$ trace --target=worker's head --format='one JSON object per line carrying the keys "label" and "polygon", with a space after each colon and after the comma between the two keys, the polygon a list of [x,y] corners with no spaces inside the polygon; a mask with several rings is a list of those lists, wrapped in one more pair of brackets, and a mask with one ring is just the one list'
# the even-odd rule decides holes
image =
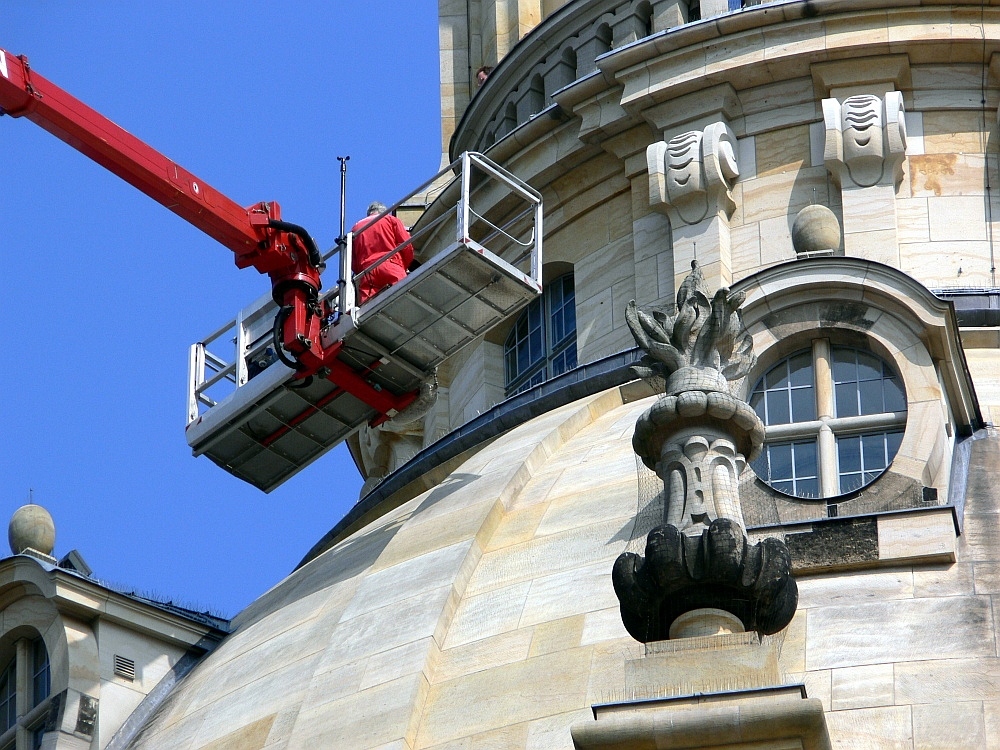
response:
{"label": "worker's head", "polygon": [[374,201],[369,204],[367,211],[367,216],[377,215],[385,212],[387,208],[382,202]]}
{"label": "worker's head", "polygon": [[493,67],[484,65],[477,70],[475,76],[477,88],[482,86],[486,81],[490,74],[492,73]]}

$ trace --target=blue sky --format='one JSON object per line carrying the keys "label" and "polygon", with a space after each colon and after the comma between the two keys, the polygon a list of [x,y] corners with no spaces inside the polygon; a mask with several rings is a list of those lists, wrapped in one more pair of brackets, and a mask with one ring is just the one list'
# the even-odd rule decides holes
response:
{"label": "blue sky", "polygon": [[[0,120],[0,182],[3,186],[0,320],[8,346],[0,372],[0,417],[6,437],[0,452],[0,510],[4,520],[28,499],[29,487],[57,522],[56,556],[77,548],[100,578],[189,605],[233,615],[282,578],[355,501],[362,482],[343,445],[267,496],[232,477],[204,458],[193,459],[184,438],[187,347],[235,316],[237,310],[268,291],[267,278],[233,266],[231,252],[25,119]],[[244,206],[266,199],[281,202],[284,219],[306,226],[324,249],[332,245],[340,223],[338,155],[349,155],[348,223],[360,217],[369,200],[397,201],[437,171],[440,157],[437,3],[431,0],[302,2],[145,2],[0,0],[0,48],[29,57],[33,70],[76,96]]]}

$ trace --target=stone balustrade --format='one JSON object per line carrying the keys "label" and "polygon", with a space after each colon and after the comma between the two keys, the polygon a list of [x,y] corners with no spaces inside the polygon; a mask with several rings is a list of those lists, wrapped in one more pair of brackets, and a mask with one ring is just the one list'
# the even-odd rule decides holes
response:
{"label": "stone balustrade", "polygon": [[[597,60],[600,56],[641,39],[692,22],[730,12],[730,0],[645,0],[576,0],[566,4],[523,38],[500,62],[488,81],[473,98],[460,121],[451,141],[450,152],[454,155],[470,150],[484,151],[518,127],[553,105],[553,94],[574,82],[598,71]],[[743,0],[741,6],[746,8],[766,3],[771,0]]]}

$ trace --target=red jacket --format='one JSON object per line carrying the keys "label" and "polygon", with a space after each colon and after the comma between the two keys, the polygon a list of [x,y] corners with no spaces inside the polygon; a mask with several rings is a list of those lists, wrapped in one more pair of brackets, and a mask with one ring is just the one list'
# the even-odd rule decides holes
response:
{"label": "red jacket", "polygon": [[[390,214],[385,216],[369,227],[373,217],[367,217],[356,223],[353,228],[352,268],[354,275],[359,273],[390,253],[401,244],[410,238],[410,234],[398,218]],[[377,293],[394,284],[406,276],[407,270],[413,261],[413,245],[409,245],[357,280],[357,304],[362,304]]]}

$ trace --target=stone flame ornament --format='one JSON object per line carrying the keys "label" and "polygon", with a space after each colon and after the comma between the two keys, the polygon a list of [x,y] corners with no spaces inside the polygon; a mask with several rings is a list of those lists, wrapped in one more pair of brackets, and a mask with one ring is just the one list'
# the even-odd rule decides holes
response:
{"label": "stone flame ornament", "polygon": [[665,394],[638,419],[632,446],[645,465],[654,470],[664,483],[664,522],[648,534],[645,557],[624,552],[615,563],[612,580],[621,605],[623,622],[632,636],[643,642],[668,639],[671,624],[680,615],[699,609],[722,609],[738,617],[745,629],[769,635],[788,625],[797,604],[797,588],[790,574],[791,562],[785,543],[771,538],[751,547],[747,540],[738,491],[739,477],[746,464],[761,452],[765,427],[750,405],[731,394],[729,382],[745,377],[755,362],[751,339],[744,329],[738,311],[745,295],[722,288],[709,300],[701,271],[694,260],[691,273],[679,287],[675,315],[639,310],[633,301],[626,307],[626,320],[639,347],[647,352],[634,372],[642,378],[661,377],[665,382]]}

